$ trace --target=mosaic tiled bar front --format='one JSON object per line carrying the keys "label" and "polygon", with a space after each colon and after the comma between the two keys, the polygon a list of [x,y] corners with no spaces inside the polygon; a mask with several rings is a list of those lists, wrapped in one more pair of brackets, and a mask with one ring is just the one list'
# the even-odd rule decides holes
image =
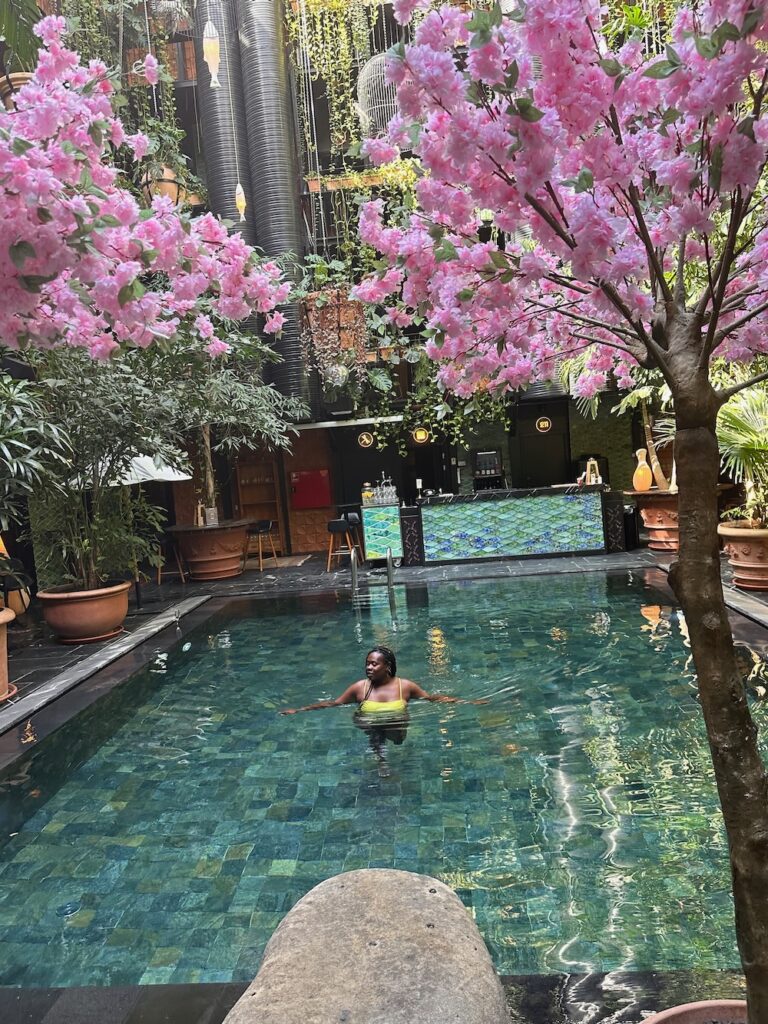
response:
{"label": "mosaic tiled bar front", "polygon": [[393,558],[399,558],[403,556],[399,508],[396,504],[373,506],[362,506],[362,517],[366,557],[370,560],[385,559],[387,555],[387,549],[391,548]]}
{"label": "mosaic tiled bar front", "polygon": [[421,509],[426,563],[434,562],[601,551],[605,550],[601,495],[598,491],[567,494],[560,492],[512,497],[502,495],[478,500],[463,498],[423,505]]}

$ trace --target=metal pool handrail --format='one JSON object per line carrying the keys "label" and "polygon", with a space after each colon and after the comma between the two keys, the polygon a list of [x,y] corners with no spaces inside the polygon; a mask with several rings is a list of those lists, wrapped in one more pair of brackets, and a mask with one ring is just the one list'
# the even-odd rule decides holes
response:
{"label": "metal pool handrail", "polygon": [[393,573],[393,559],[391,547],[388,547],[386,556],[387,576],[387,584],[390,608],[393,621],[396,617],[396,608]]}
{"label": "metal pool handrail", "polygon": [[351,592],[353,597],[357,594],[358,588],[358,557],[356,548],[353,545],[350,557],[351,577]]}

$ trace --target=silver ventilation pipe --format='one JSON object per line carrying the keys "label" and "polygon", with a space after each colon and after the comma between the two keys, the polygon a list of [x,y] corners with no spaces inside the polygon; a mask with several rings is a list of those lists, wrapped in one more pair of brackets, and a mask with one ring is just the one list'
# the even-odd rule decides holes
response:
{"label": "silver ventilation pipe", "polygon": [[[195,48],[197,75],[197,99],[202,125],[202,139],[207,173],[206,180],[210,208],[216,214],[233,222],[233,230],[240,232],[250,245],[256,244],[253,203],[243,96],[237,21],[232,5],[224,0],[197,0],[195,11]],[[242,187],[246,204],[245,221],[241,221],[237,205],[237,184]]]}
{"label": "silver ventilation pipe", "polygon": [[[300,192],[301,180],[295,132],[292,86],[282,0],[237,0],[240,28],[240,50],[251,175],[254,186],[254,220],[257,244],[269,256],[276,258],[291,253],[298,260],[304,255]],[[301,319],[299,305],[293,302],[282,309],[286,319],[282,336],[274,345],[284,361],[270,368],[272,381],[285,396],[307,399],[307,371],[301,345]]]}

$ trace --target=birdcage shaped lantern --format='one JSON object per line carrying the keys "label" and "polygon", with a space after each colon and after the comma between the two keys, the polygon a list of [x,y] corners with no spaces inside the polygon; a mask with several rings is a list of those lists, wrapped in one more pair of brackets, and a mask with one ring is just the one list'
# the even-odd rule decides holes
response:
{"label": "birdcage shaped lantern", "polygon": [[388,124],[398,111],[396,86],[386,81],[386,71],[387,53],[381,53],[375,55],[364,64],[359,73],[357,85],[357,103],[363,137],[380,137],[386,134]]}

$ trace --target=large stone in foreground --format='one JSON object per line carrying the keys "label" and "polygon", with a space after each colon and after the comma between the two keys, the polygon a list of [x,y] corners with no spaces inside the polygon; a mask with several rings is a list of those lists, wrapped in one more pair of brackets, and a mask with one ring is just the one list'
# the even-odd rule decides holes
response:
{"label": "large stone in foreground", "polygon": [[268,943],[258,975],[227,1017],[224,1024],[503,1024],[507,1019],[503,990],[477,926],[455,894],[441,882],[424,875],[386,869],[365,869],[338,875],[314,887],[285,917]]}

